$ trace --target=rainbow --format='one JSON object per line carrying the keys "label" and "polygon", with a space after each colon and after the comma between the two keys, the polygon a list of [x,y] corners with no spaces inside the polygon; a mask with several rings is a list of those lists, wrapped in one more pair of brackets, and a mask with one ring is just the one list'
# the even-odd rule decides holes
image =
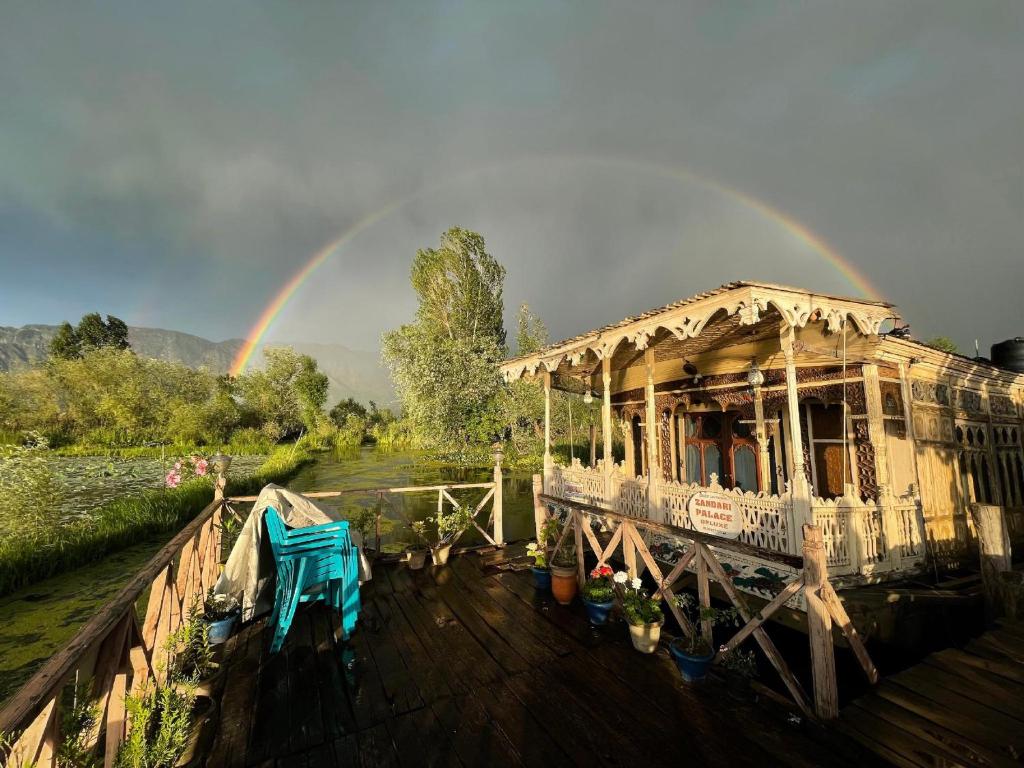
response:
{"label": "rainbow", "polygon": [[400,208],[429,193],[461,182],[475,175],[511,166],[520,167],[529,162],[549,164],[553,161],[577,162],[638,170],[655,175],[699,184],[727,197],[737,200],[766,218],[779,224],[792,235],[803,241],[830,262],[845,279],[867,298],[881,300],[882,293],[867,276],[810,228],[789,215],[746,193],[683,168],[664,166],[620,158],[582,155],[545,155],[479,167],[391,202],[379,210],[356,222],[338,237],[321,248],[291,277],[266,306],[250,329],[230,368],[230,375],[238,376],[245,370],[268,330],[298,290],[317,268],[358,235]]}

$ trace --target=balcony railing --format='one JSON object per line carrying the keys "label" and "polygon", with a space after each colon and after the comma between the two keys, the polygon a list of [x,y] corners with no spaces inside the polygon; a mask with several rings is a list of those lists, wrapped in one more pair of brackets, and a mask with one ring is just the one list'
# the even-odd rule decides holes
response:
{"label": "balcony railing", "polygon": [[[688,504],[695,493],[710,491],[726,495],[735,505],[742,515],[742,527],[737,539],[745,544],[782,553],[797,554],[800,546],[792,496],[787,492],[780,495],[723,488],[715,480],[707,486],[669,481],[651,483],[644,477],[629,478],[618,464],[606,473],[601,462],[595,467],[589,467],[576,460],[569,466],[552,465],[545,478],[545,493],[605,508],[625,516],[687,528],[693,527]],[[831,500],[810,498],[811,522],[821,528],[830,572],[837,577],[861,577],[872,580],[897,572],[919,569],[925,566],[925,550],[919,504],[913,495],[868,501],[847,497]]]}

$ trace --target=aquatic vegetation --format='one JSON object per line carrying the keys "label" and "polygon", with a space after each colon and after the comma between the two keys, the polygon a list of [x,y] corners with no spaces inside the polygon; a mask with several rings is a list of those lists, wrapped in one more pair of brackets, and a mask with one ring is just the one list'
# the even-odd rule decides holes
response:
{"label": "aquatic vegetation", "polygon": [[[84,515],[65,516],[60,514],[59,498],[52,489],[52,474],[48,480],[37,454],[24,451],[1,461],[18,463],[16,470],[9,470],[6,464],[0,472],[4,485],[0,485],[0,595],[62,572],[81,566],[130,545],[180,528],[213,499],[213,486],[209,476],[182,481],[174,488],[144,490],[108,501]],[[270,482],[284,482],[312,457],[308,452],[295,446],[280,446],[264,463],[251,473],[229,476],[229,491],[242,494],[254,493]],[[29,495],[32,490],[39,490],[40,497]]]}

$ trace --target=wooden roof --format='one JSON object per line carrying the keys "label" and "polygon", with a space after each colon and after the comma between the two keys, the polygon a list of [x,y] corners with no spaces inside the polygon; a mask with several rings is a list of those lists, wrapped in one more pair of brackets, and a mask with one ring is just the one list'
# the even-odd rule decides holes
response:
{"label": "wooden roof", "polygon": [[[717,340],[734,332],[738,326],[756,326],[771,315],[793,327],[802,327],[812,320],[825,321],[830,331],[839,330],[849,319],[858,332],[866,335],[877,334],[883,321],[897,317],[891,303],[817,293],[789,286],[747,281],[736,281],[547,346],[533,353],[512,358],[503,364],[502,371],[507,380],[514,380],[537,371],[542,366],[553,373],[564,362],[577,367],[587,356],[599,361],[614,354],[623,342],[642,352],[654,338],[661,344],[709,347]],[[699,337],[700,342],[686,344]]]}

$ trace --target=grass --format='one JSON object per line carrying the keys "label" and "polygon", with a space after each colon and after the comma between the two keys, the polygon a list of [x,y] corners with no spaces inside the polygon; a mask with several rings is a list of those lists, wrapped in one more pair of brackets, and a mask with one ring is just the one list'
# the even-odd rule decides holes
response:
{"label": "grass", "polygon": [[[0,596],[48,577],[74,569],[156,535],[179,530],[213,499],[213,491],[211,481],[198,479],[183,483],[176,489],[161,489],[117,499],[102,506],[89,518],[58,525],[44,527],[28,524],[18,527],[9,527],[8,534],[0,539]],[[229,475],[228,492],[235,494],[253,494],[269,482],[285,482],[313,457],[309,452],[297,446],[280,446],[254,473],[236,478]]]}

